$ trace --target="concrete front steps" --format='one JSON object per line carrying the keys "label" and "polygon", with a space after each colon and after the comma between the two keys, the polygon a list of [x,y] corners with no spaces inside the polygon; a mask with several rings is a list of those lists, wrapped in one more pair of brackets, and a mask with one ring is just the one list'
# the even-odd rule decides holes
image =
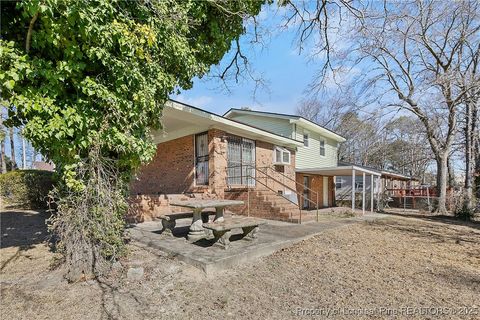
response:
{"label": "concrete front steps", "polygon": [[317,218],[316,210],[302,210],[301,215],[298,206],[289,201],[282,196],[277,194],[270,190],[261,190],[257,191],[254,191],[254,197],[264,203],[262,207],[269,209],[275,216],[281,216],[281,219],[274,219],[295,223],[304,223],[315,222]]}
{"label": "concrete front steps", "polygon": [[[300,214],[298,206],[289,201],[282,196],[270,190],[257,190],[251,191],[250,198],[250,211],[252,215],[268,219],[278,220],[282,221],[298,223],[299,221]],[[303,221],[303,214],[302,216],[302,223]]]}

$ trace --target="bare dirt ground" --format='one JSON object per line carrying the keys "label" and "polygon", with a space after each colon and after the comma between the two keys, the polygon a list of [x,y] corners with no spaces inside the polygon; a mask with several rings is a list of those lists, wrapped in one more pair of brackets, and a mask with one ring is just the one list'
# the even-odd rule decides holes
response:
{"label": "bare dirt ground", "polygon": [[143,281],[128,281],[124,271],[117,271],[117,276],[100,284],[94,281],[69,284],[62,279],[62,269],[50,270],[53,255],[43,241],[46,232],[43,221],[46,215],[20,212],[4,212],[0,215],[2,232],[0,253],[1,319],[267,319],[310,318],[313,312],[315,318],[357,318],[480,319],[480,226],[455,221],[393,217],[369,223],[364,222],[326,231],[321,235],[262,259],[252,265],[240,267],[208,278],[200,271],[159,253],[144,250],[132,243],[129,259],[121,262],[124,267],[141,266],[146,269]]}

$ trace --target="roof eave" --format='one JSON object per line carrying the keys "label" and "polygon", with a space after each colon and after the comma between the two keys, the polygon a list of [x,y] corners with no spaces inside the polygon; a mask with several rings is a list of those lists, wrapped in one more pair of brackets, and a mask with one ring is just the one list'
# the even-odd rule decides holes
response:
{"label": "roof eave", "polygon": [[257,128],[210,112],[182,103],[172,100],[170,100],[165,104],[173,108],[190,112],[209,119],[216,123],[215,127],[219,127],[223,130],[227,130],[223,126],[235,128],[242,131],[245,134],[256,139],[293,148],[303,146],[303,142],[282,136]]}

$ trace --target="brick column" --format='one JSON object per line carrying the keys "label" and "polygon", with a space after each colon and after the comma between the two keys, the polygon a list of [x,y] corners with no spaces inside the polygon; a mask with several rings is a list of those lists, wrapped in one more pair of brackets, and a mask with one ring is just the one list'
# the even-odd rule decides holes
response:
{"label": "brick column", "polygon": [[227,145],[226,136],[225,132],[216,129],[212,129],[208,131],[209,143],[209,186],[212,192],[220,198],[224,198],[224,191],[226,187],[226,183],[227,151]]}

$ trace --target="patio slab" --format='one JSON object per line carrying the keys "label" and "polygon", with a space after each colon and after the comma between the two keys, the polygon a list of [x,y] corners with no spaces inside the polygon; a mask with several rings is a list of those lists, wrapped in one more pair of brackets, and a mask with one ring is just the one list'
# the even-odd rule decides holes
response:
{"label": "patio slab", "polygon": [[379,214],[368,214],[362,217],[322,219],[322,221],[302,225],[270,220],[263,220],[267,223],[262,225],[255,241],[240,240],[242,229],[232,230],[231,245],[230,249],[226,250],[213,245],[213,240],[204,239],[191,244],[185,239],[192,219],[178,219],[173,238],[161,234],[162,226],[160,221],[145,222],[135,225],[129,229],[131,237],[140,245],[161,251],[182,261],[203,270],[207,275],[222,270],[231,268],[237,265],[244,264],[254,261],[261,257],[269,255],[276,251],[319,234],[325,230],[342,227],[350,224],[387,217],[389,215]]}

